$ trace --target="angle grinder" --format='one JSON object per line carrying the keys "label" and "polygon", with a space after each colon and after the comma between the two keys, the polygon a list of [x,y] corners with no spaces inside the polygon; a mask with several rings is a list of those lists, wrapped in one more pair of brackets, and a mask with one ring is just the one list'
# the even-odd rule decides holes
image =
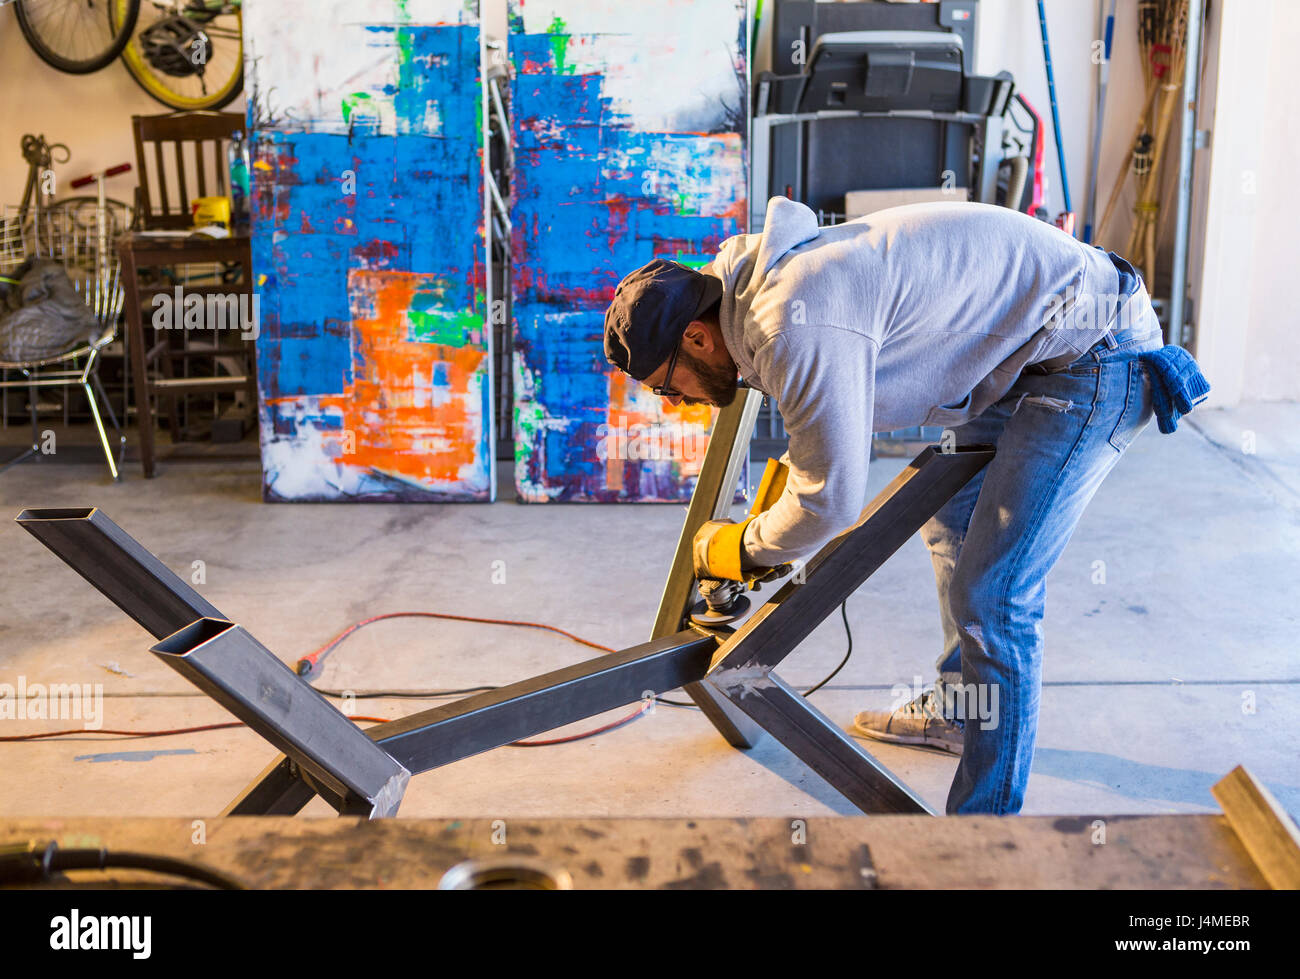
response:
{"label": "angle grinder", "polygon": [[[691,608],[690,619],[692,623],[705,627],[726,625],[744,616],[752,605],[745,593],[747,589],[760,590],[760,582],[782,577],[790,572],[792,565],[785,564],[775,568],[763,569],[755,575],[746,575],[745,581],[702,577],[697,581],[702,600]],[[775,459],[769,459],[750,508],[750,515],[755,516],[769,509],[781,496],[785,487],[789,470],[787,465]]]}
{"label": "angle grinder", "polygon": [[739,581],[711,579],[701,579],[698,583],[703,600],[691,608],[690,618],[693,623],[706,627],[723,625],[734,621],[744,615],[751,606],[750,600],[744,593],[746,585]]}

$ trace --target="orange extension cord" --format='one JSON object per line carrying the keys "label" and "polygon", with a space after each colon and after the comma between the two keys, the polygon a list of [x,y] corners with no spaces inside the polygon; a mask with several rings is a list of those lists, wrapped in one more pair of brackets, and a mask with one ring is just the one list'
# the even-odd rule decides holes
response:
{"label": "orange extension cord", "polygon": [[[353,633],[372,623],[388,619],[407,617],[420,617],[495,625],[542,629],[556,633],[576,643],[605,652],[616,652],[613,648],[580,637],[552,625],[522,620],[499,619],[430,612],[397,612],[378,615],[354,623],[317,649],[298,661],[298,674],[305,676],[318,666],[321,660]],[[13,742],[37,740],[73,735],[119,735],[137,738],[146,738],[191,733],[246,726],[240,721],[236,721],[160,731],[139,731],[108,729],[75,729],[35,734],[0,737],[0,742]],[[512,742],[510,747],[540,747],[576,741],[601,734],[628,723],[643,714],[649,707],[648,700],[632,713],[600,727],[560,738]],[[384,723],[394,719],[362,715],[348,715],[350,720]]]}

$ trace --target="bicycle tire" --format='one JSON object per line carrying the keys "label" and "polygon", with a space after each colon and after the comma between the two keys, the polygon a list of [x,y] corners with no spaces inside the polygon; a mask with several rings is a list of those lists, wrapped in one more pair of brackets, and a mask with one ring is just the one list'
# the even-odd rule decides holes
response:
{"label": "bicycle tire", "polygon": [[243,94],[243,70],[241,66],[231,86],[224,92],[219,92],[209,99],[198,99],[187,101],[167,97],[156,91],[141,78],[132,62],[125,61],[128,72],[137,85],[159,103],[169,108],[179,111],[217,110],[226,106]]}
{"label": "bicycle tire", "polygon": [[[139,16],[140,0],[104,0],[107,9],[109,4],[126,2],[127,10],[122,24],[118,25],[111,44],[90,58],[70,58],[51,47],[41,35],[26,8],[30,0],[16,0],[14,7],[20,30],[28,44],[41,60],[57,70],[70,74],[88,74],[102,69],[119,57],[132,37]],[[85,0],[64,0],[67,4],[80,6]]]}
{"label": "bicycle tire", "polygon": [[242,95],[244,74],[242,43],[242,16],[239,17],[241,35],[238,68],[222,88],[208,97],[193,97],[181,96],[167,89],[158,75],[150,71],[136,47],[131,44],[134,34],[122,51],[121,58],[128,72],[137,85],[157,102],[173,110],[184,111],[216,110],[222,108]]}

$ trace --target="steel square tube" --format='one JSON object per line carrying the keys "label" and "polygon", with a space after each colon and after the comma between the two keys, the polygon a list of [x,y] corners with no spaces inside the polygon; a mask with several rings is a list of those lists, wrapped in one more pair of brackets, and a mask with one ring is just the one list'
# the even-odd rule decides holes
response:
{"label": "steel square tube", "polygon": [[[856,526],[829,544],[808,564],[807,576],[817,575],[816,588],[789,583],[720,647],[718,639],[689,630],[361,732],[242,629],[231,624],[158,560],[94,508],[22,511],[18,521],[145,628],[160,631],[172,620],[207,610],[217,614],[196,616],[153,650],[290,755],[275,762],[226,810],[231,813],[293,813],[319,791],[341,812],[395,813],[401,794],[390,781],[379,788],[341,778],[335,768],[305,753],[275,717],[260,717],[246,689],[217,683],[222,670],[200,670],[207,657],[192,655],[211,643],[271,661],[292,680],[291,691],[307,691],[401,769],[401,790],[411,773],[426,770],[680,686],[695,685],[708,674],[708,687],[695,687],[725,722],[739,710],[767,725],[791,750],[867,811],[929,811],[925,805],[846,735],[769,671],[993,457],[993,449],[980,446],[943,453],[928,448],[865,509]],[[737,457],[734,441],[726,453],[729,469]],[[320,748],[336,750],[331,731]]]}
{"label": "steel square tube", "polygon": [[[665,637],[370,728],[365,733],[405,768],[416,774],[639,700],[648,692],[660,693],[703,678],[718,640],[690,629]],[[227,807],[226,815],[288,815],[296,813],[311,799],[312,791],[294,771],[288,759],[279,759],[268,768]]]}
{"label": "steel square tube", "polygon": [[726,671],[706,681],[756,721],[765,730],[865,813],[935,813],[930,807],[836,724],[771,671],[743,678],[735,671]]}
{"label": "steel square tube", "polygon": [[[725,517],[730,512],[740,472],[749,453],[749,444],[762,399],[758,391],[742,387],[733,402],[718,412],[700,468],[651,634],[652,640],[671,634],[683,628],[696,588],[692,550],[695,532],[708,520]],[[761,736],[761,728],[702,683],[690,683],[683,689],[732,746],[744,749],[752,747]]]}
{"label": "steel square tube", "polygon": [[411,774],[378,744],[240,626],[225,621],[203,617],[151,647],[153,653],[287,755],[311,781],[331,794],[340,812],[378,817],[395,815]]}
{"label": "steel square tube", "polygon": [[298,767],[286,756],[280,755],[223,810],[221,816],[252,815],[295,815],[318,793],[300,777]]}
{"label": "steel square tube", "polygon": [[651,637],[656,638],[676,632],[682,628],[696,588],[692,550],[695,532],[707,521],[726,517],[730,511],[741,469],[747,456],[750,439],[762,400],[761,394],[755,390],[742,388],[731,405],[720,410],[714,424],[696,482],[658,609]]}
{"label": "steel square tube", "polygon": [[29,508],[21,511],[15,521],[40,541],[158,640],[162,640],[200,618],[225,619],[224,615],[96,507],[77,508]]}
{"label": "steel square tube", "polygon": [[715,637],[690,630],[684,631],[418,713],[368,729],[366,733],[403,766],[416,774],[634,702],[651,693],[658,694],[702,679],[718,642]]}
{"label": "steel square tube", "polygon": [[[373,727],[365,732],[401,765],[416,774],[642,699],[647,692],[660,693],[703,678],[718,640],[690,629],[665,637]],[[312,798],[285,758],[273,763],[227,807],[226,815],[296,814]]]}
{"label": "steel square tube", "polygon": [[728,637],[715,655],[710,678],[723,671],[741,670],[747,672],[773,669],[897,550],[995,455],[992,446],[960,447],[951,452],[939,452],[932,446],[926,448],[865,508],[856,524],[824,547],[806,565],[803,584],[790,579],[776,594]]}

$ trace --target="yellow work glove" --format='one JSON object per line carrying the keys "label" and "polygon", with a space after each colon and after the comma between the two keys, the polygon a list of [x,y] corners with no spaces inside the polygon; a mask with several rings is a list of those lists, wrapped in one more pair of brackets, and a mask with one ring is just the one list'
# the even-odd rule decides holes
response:
{"label": "yellow work glove", "polygon": [[693,540],[693,555],[694,573],[697,580],[730,580],[751,584],[783,576],[792,569],[788,563],[774,568],[759,567],[744,569],[744,546],[743,541],[745,529],[754,516],[750,516],[739,523],[726,519],[708,521],[700,527]]}
{"label": "yellow work glove", "polygon": [[740,581],[748,580],[742,569],[743,541],[745,528],[753,517],[749,517],[739,524],[727,519],[708,521],[701,526],[693,540],[693,552],[694,572],[697,579],[714,579]]}

